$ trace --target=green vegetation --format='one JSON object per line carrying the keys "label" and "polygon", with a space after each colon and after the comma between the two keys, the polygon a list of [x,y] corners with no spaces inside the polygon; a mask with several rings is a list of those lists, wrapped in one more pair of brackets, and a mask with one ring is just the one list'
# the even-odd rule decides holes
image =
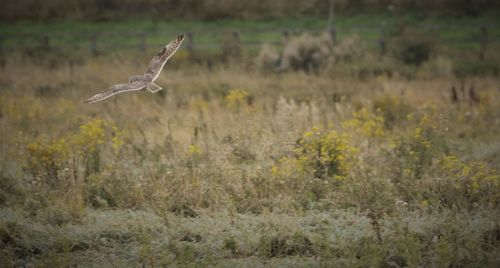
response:
{"label": "green vegetation", "polygon": [[[133,20],[118,22],[66,22],[2,24],[0,34],[37,32],[50,35],[50,41],[34,38],[28,47],[8,48],[22,42],[4,39],[0,60],[0,228],[0,262],[4,267],[33,266],[224,266],[401,267],[500,267],[500,112],[498,35],[499,28],[489,28],[489,45],[482,51],[477,37],[479,24],[495,25],[497,17],[398,16],[378,13],[337,17],[338,40],[323,32],[325,20],[319,16],[294,19],[193,21]],[[222,44],[214,48],[181,49],[174,55],[156,82],[165,89],[153,95],[145,91],[119,95],[89,106],[82,101],[133,74],[142,73],[158,45],[170,39],[179,31],[194,31],[196,42]],[[147,50],[111,49],[117,42],[137,49],[139,35],[104,37],[106,32],[137,32],[150,31]],[[381,21],[387,22],[385,51],[375,45]],[[268,42],[251,50],[241,45],[230,31],[240,29],[242,41]],[[281,32],[264,30],[310,28],[317,30],[291,34],[285,43]],[[99,32],[96,54],[89,55],[89,36],[83,32]],[[440,36],[422,26],[437,23],[457,26],[439,30]],[[79,49],[69,51],[58,48],[66,43]],[[78,38],[61,37],[70,32],[79,34]],[[447,38],[461,39],[450,44]],[[356,25],[373,25],[360,29]]]}
{"label": "green vegetation", "polygon": [[[447,66],[436,58],[417,66],[394,62],[386,63],[393,73],[367,72],[361,81],[346,63],[353,61],[376,65],[378,57],[336,48],[334,55],[340,64],[321,68],[314,73],[291,71],[263,74],[259,68],[233,63],[214,65],[210,71],[202,65],[188,64],[189,55],[178,53],[157,82],[166,89],[154,95],[144,92],[124,94],[93,105],[82,104],[84,99],[131,74],[142,72],[145,64],[127,54],[93,57],[72,65],[62,60],[52,64],[49,57],[38,59],[15,53],[6,58],[0,93],[0,235],[1,263],[7,266],[67,266],[77,264],[87,266],[186,266],[190,265],[245,266],[352,266],[356,267],[415,266],[498,266],[500,244],[498,240],[500,215],[499,135],[500,101],[497,76],[487,76],[462,78],[446,71],[437,72],[429,66]],[[397,66],[410,68],[415,72],[408,81]],[[452,85],[459,96],[453,97]]]}
{"label": "green vegetation", "polygon": [[[106,51],[115,46],[121,49],[121,46],[137,48],[140,41],[138,34],[144,32],[150,33],[146,39],[147,43],[154,47],[160,45],[179,32],[194,32],[194,38],[195,44],[221,44],[225,33],[236,30],[241,32],[241,41],[246,42],[278,42],[282,40],[282,31],[287,29],[291,31],[309,29],[322,32],[326,27],[327,19],[323,16],[308,16],[300,19],[286,18],[262,20],[246,20],[224,19],[209,21],[171,20],[149,20],[137,19],[121,21],[107,21],[95,22],[87,21],[31,22],[26,21],[9,24],[0,24],[0,34],[6,36],[2,43],[3,47],[35,47],[41,43],[41,36],[46,35],[50,36],[50,45],[68,49],[72,47],[88,50],[91,34],[97,34],[98,46]],[[336,17],[336,25],[339,39],[343,39],[355,35],[375,47],[380,36],[381,26],[385,25],[387,38],[407,27],[430,34],[445,46],[463,48],[479,48],[479,29],[481,25],[491,26],[488,33],[492,48],[497,46],[500,35],[500,25],[495,14],[478,17],[464,17],[409,14],[403,15],[396,15],[388,13],[371,13],[367,14],[341,14]],[[20,38],[10,37],[21,34],[35,34],[35,36]],[[434,25],[440,26],[437,30],[427,28]]]}
{"label": "green vegetation", "polygon": [[[74,21],[36,22],[24,21],[13,23],[2,23],[0,29],[2,34],[25,33],[45,33],[90,32],[131,32],[154,31],[174,32],[181,31],[217,31],[223,29],[256,30],[281,29],[326,28],[327,20],[326,16],[306,16],[299,19],[293,18],[285,18],[261,20],[251,19],[247,20],[223,19],[209,21],[187,20],[153,20],[137,19],[117,21]],[[357,13],[353,14],[337,14],[335,23],[341,33],[343,28],[350,29],[356,27],[376,27],[385,22],[389,25],[396,25],[400,23],[407,23],[413,26],[421,26],[440,25],[452,28],[487,25],[498,26],[499,21],[494,13],[478,17],[468,16],[450,16],[420,15],[413,13],[398,15],[387,13]],[[456,35],[462,31],[453,31],[455,37],[461,37]]]}

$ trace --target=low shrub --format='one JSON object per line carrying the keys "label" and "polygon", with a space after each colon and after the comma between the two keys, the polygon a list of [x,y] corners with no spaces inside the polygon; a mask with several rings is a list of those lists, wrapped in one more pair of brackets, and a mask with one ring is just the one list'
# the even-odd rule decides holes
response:
{"label": "low shrub", "polygon": [[283,53],[280,69],[286,70],[288,69],[295,70],[299,70],[307,72],[317,72],[319,68],[326,65],[331,58],[333,50],[333,43],[329,35],[325,34],[321,36],[315,37],[309,34],[305,33],[301,35],[290,39],[285,46]]}
{"label": "low shrub", "polygon": [[405,30],[402,34],[395,37],[390,41],[393,45],[392,49],[395,57],[406,64],[414,65],[419,66],[430,59],[435,49],[435,40],[428,35],[423,34],[415,31]]}
{"label": "low shrub", "polygon": [[413,108],[402,98],[398,96],[394,95],[384,95],[374,99],[373,104],[374,113],[381,117],[382,117],[382,121],[386,129],[391,129],[396,126],[401,124],[407,120],[407,116],[412,112]]}
{"label": "low shrub", "polygon": [[63,137],[52,139],[46,139],[40,138],[27,145],[28,157],[25,169],[31,173],[35,181],[57,188],[63,186],[67,183],[75,182],[77,178],[84,177],[94,174],[100,171],[101,167],[101,150],[106,146],[113,150],[117,151],[123,144],[121,137],[121,133],[116,127],[112,126],[102,119],[94,119],[80,126],[79,132]]}

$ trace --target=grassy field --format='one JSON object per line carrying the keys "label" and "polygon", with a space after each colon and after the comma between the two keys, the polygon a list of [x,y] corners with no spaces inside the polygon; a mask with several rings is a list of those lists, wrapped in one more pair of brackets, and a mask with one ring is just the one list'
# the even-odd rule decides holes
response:
{"label": "grassy field", "polygon": [[[320,31],[326,28],[327,19],[319,16],[311,16],[298,19],[243,20],[233,20],[227,19],[202,22],[177,20],[168,21],[160,20],[154,21],[150,20],[108,21],[99,22],[65,21],[48,23],[30,22],[23,22],[0,25],[0,34],[5,36],[2,45],[9,48],[20,48],[37,46],[41,40],[36,36],[50,35],[50,45],[65,49],[78,48],[88,50],[90,34],[97,34],[100,50],[108,51],[112,48],[130,47],[134,48],[138,47],[139,39],[137,33],[148,32],[147,43],[153,47],[162,45],[166,39],[170,38],[179,32],[193,32],[195,44],[209,44],[216,45],[224,42],[224,34],[231,31],[240,31],[242,42],[278,42],[282,40],[282,31],[287,29],[291,31],[309,29]],[[441,16],[412,14],[398,15],[387,13],[338,15],[335,22],[339,38],[345,38],[355,35],[375,46],[380,37],[380,27],[385,24],[387,36],[406,27],[410,27],[431,35],[447,46],[462,48],[477,48],[479,44],[478,39],[480,26],[484,25],[489,27],[489,39],[495,46],[500,40],[500,23],[494,14],[475,17],[463,17]],[[437,26],[437,30],[431,30],[429,26]],[[32,36],[24,36],[20,38],[24,34],[35,34]]]}
{"label": "grassy field", "polygon": [[[54,267],[78,265],[86,267],[121,266],[323,267],[498,267],[500,263],[500,117],[500,92],[498,76],[489,74],[461,76],[453,71],[455,62],[438,54],[420,65],[409,66],[392,57],[361,53],[347,39],[333,48],[335,64],[326,63],[314,71],[267,71],[240,59],[210,66],[190,62],[190,54],[177,53],[156,82],[165,89],[154,95],[147,92],[120,95],[99,103],[87,105],[82,101],[133,74],[143,72],[151,55],[123,52],[86,58],[76,62],[51,55],[25,55],[18,52],[3,56],[0,80],[0,262],[7,267],[29,266]],[[497,55],[492,53],[489,60],[496,64]],[[461,57],[476,58],[475,51]]]}

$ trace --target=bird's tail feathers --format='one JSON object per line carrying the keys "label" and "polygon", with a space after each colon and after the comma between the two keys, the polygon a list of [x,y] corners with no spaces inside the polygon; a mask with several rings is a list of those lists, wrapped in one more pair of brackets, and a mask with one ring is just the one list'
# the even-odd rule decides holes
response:
{"label": "bird's tail feathers", "polygon": [[158,91],[162,89],[161,87],[153,83],[149,83],[146,88],[146,89],[152,93],[156,93]]}

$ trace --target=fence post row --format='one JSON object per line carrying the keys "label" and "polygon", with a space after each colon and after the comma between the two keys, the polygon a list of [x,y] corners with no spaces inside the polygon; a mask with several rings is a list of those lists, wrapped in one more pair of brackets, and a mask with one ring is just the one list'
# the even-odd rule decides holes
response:
{"label": "fence post row", "polygon": [[[37,48],[46,50],[50,49],[55,44],[50,44],[55,40],[51,40],[52,36],[48,34],[13,35],[0,35],[0,51],[11,47],[6,44],[7,38],[34,38],[35,42],[34,43]],[[487,52],[489,44],[492,40],[497,41],[491,38],[487,25],[483,25],[478,28],[478,32],[473,37],[477,38],[474,42],[479,45],[478,58],[483,61],[487,56]],[[377,44],[381,57],[387,54],[387,24],[384,22],[378,26],[379,36]],[[147,51],[148,45],[148,37],[152,34],[148,32],[140,32],[142,33],[126,34],[138,38],[137,49],[143,52]],[[98,33],[89,33],[87,36],[89,44],[89,50],[92,55],[98,55],[98,45],[97,43],[99,35]],[[230,31],[228,36],[233,46],[238,45],[244,45],[241,39],[241,33],[237,31]],[[193,32],[187,32],[186,35],[185,47],[190,54],[195,48]],[[277,34],[281,33],[282,37],[281,44],[287,44],[291,37],[296,31],[286,29],[275,32]],[[334,42],[336,41],[337,33],[333,23],[326,30]],[[439,26],[433,26],[430,28],[432,33],[436,35],[439,33]],[[229,44],[217,44],[224,48]],[[210,46],[214,44],[207,44]]]}

